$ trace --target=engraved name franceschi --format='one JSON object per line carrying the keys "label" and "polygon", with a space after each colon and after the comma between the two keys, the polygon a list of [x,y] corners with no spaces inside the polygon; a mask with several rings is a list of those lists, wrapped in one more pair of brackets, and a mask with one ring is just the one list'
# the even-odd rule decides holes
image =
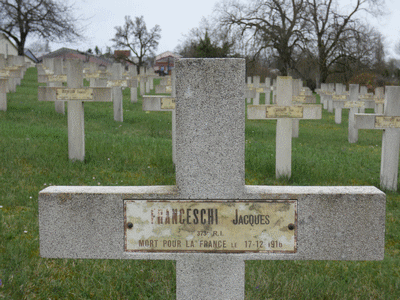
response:
{"label": "engraved name franceschi", "polygon": [[[214,208],[193,209],[187,208],[180,208],[175,209],[151,209],[151,224],[174,224],[178,225],[189,224],[218,225],[218,209]],[[270,215],[254,214],[246,214],[242,215],[237,208],[232,220],[233,225],[266,225],[270,224]]]}

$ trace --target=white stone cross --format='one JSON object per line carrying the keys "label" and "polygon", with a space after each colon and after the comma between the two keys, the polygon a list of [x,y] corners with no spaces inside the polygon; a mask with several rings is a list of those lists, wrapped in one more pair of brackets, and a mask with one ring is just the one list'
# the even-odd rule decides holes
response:
{"label": "white stone cross", "polygon": [[143,95],[142,101],[142,107],[143,111],[172,111],[171,131],[172,135],[172,159],[175,164],[176,158],[176,110],[175,112],[176,103],[175,105],[176,97],[171,96],[151,95]]}
{"label": "white stone cross", "polygon": [[176,158],[176,109],[175,111],[176,105],[176,96],[175,81],[176,79],[175,74],[175,70],[172,70],[171,79],[171,96],[149,95],[143,95],[142,103],[142,107],[143,111],[171,111],[172,113],[172,155],[172,159],[175,164]]}
{"label": "white stone cross", "polygon": [[[8,55],[6,62],[6,67],[3,69],[7,70],[14,71],[16,72],[16,76],[13,76],[15,82],[15,86],[20,85],[21,81],[24,76],[25,72],[27,68],[27,64],[25,63],[24,58],[25,57],[21,56]],[[11,91],[15,92],[15,88]]]}
{"label": "white stone cross", "polygon": [[68,109],[68,151],[70,160],[78,160],[83,161],[85,156],[84,117],[84,102],[110,102],[112,101],[110,88],[83,88],[83,71],[82,62],[77,60],[71,60],[67,62],[68,66],[67,81],[67,88],[59,87],[38,87],[38,101],[57,101],[62,100],[67,101]]}
{"label": "white stone cross", "polygon": [[[128,68],[128,72],[124,73],[123,76],[126,80],[128,80],[132,81],[132,85],[130,88],[130,95],[131,103],[136,103],[138,100],[137,91],[138,93],[138,82],[139,78],[137,72],[137,67],[134,65],[129,65]],[[153,88],[151,85],[151,89]]]}
{"label": "white stone cross", "polygon": [[385,194],[374,187],[347,187],[251,186],[245,185],[245,108],[243,82],[245,67],[245,59],[180,59],[175,62],[176,72],[176,113],[177,121],[176,186],[51,186],[39,192],[39,219],[40,255],[47,258],[96,259],[176,260],[176,299],[206,300],[211,299],[245,299],[245,260],[382,260],[384,256],[385,212]]}
{"label": "white stone cross", "polygon": [[384,98],[385,100],[384,91],[384,87],[376,87],[375,90],[375,98],[374,96],[375,103],[374,112],[377,114],[383,114],[384,108]]}
{"label": "white stone cross", "polygon": [[[67,75],[63,74],[64,70],[63,65],[63,58],[55,58],[53,59],[49,59],[47,60],[50,72],[44,74],[38,75],[38,83],[47,83],[47,87],[62,87],[64,82],[67,82]],[[55,101],[55,111],[62,114],[65,114],[65,101]]]}
{"label": "white stone cross", "polygon": [[114,120],[118,122],[123,122],[123,100],[122,89],[129,87],[137,87],[137,83],[136,80],[128,79],[122,80],[122,67],[121,63],[114,63],[111,68],[111,80],[107,80],[107,87],[112,88],[112,97],[114,112]]}
{"label": "white stone cross", "polygon": [[335,108],[334,105],[334,101],[341,100],[345,99],[341,96],[345,94],[345,87],[343,84],[339,83],[335,83],[335,89],[334,87],[335,92],[327,95],[327,109],[329,113],[333,113]]}
{"label": "white stone cross", "polygon": [[400,86],[386,86],[385,102],[384,107],[384,113],[380,115],[376,114],[355,114],[355,127],[358,129],[378,129],[383,130],[381,159],[380,182],[382,188],[397,192],[399,159],[400,131]]}
{"label": "white stone cross", "polygon": [[321,105],[305,104],[307,105],[292,105],[293,85],[292,77],[278,77],[277,86],[277,105],[248,105],[247,117],[249,120],[254,119],[277,119],[276,138],[276,177],[278,178],[283,176],[290,178],[291,173],[292,129],[293,131],[292,119],[322,119],[322,110]]}
{"label": "white stone cross", "polygon": [[172,75],[170,76],[165,76],[161,79],[159,84],[155,86],[155,93],[158,94],[170,94],[172,93],[173,85]]}
{"label": "white stone cross", "polygon": [[359,84],[349,84],[349,96],[345,95],[337,95],[333,103],[335,110],[335,122],[340,125],[341,121],[342,109],[349,109],[348,124],[348,139],[349,143],[356,143],[358,140],[358,130],[359,129],[355,128],[354,114],[359,112],[359,110],[365,107],[365,103],[363,101],[359,101]]}
{"label": "white stone cross", "polygon": [[336,84],[336,89],[335,93],[332,97],[331,106],[333,107],[335,115],[335,123],[337,124],[341,124],[342,116],[342,109],[344,106],[345,101],[348,101],[349,96],[346,92],[346,88],[345,85],[341,84]]}
{"label": "white stone cross", "polygon": [[[301,105],[305,102],[302,102],[303,98],[300,98],[300,94],[302,89],[303,83],[301,79],[294,79],[293,82],[292,89],[293,87],[292,100],[292,104],[297,105]],[[299,119],[293,119],[292,122],[292,137],[294,138],[298,138],[299,136]]]}
{"label": "white stone cross", "polygon": [[7,99],[8,83],[8,79],[6,78],[1,78],[0,76],[0,110],[3,111],[7,111]]}
{"label": "white stone cross", "polygon": [[18,84],[19,79],[20,81],[21,71],[20,67],[6,67],[1,69],[0,70],[0,77],[8,79],[7,88],[7,92],[14,92],[16,91],[16,87]]}

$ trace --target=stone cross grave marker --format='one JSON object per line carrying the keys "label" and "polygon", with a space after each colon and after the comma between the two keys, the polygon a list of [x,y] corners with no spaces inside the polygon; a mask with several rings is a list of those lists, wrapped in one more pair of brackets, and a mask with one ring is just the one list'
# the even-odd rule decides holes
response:
{"label": "stone cross grave marker", "polygon": [[7,92],[14,92],[16,91],[16,87],[18,84],[18,80],[20,80],[21,72],[20,68],[18,67],[8,66],[7,68],[7,66],[1,69],[0,70],[0,77],[2,78],[6,78],[7,80]]}
{"label": "stone cross grave marker", "polygon": [[134,65],[129,65],[128,67],[128,71],[125,73],[123,75],[126,80],[134,80],[133,82],[133,86],[130,87],[130,95],[131,103],[136,103],[138,100],[137,92],[139,91],[137,90],[138,84],[138,80],[137,67]]}
{"label": "stone cross grave marker", "polygon": [[339,124],[341,123],[342,109],[349,109],[348,124],[348,139],[349,143],[353,143],[357,142],[358,138],[358,129],[354,125],[355,123],[354,118],[354,114],[359,112],[361,108],[365,107],[365,103],[363,101],[359,101],[359,84],[349,84],[349,95],[336,95],[333,99],[333,105],[335,109],[335,123]]}
{"label": "stone cross grave marker", "polygon": [[7,99],[8,83],[8,79],[6,78],[2,78],[0,72],[0,110],[3,111],[7,111]]}
{"label": "stone cross grave marker", "polygon": [[385,209],[385,194],[374,187],[349,187],[245,186],[245,109],[243,83],[245,72],[245,59],[181,59],[176,61],[176,113],[177,121],[176,186],[124,186],[118,187],[86,186],[51,186],[39,192],[39,215],[40,255],[46,258],[97,259],[176,260],[176,299],[245,299],[245,260],[382,260],[384,255]]}
{"label": "stone cross grave marker", "polygon": [[176,78],[175,73],[175,68],[171,72],[171,96],[149,95],[143,95],[142,103],[142,107],[143,111],[172,111],[172,119],[171,123],[172,129],[172,159],[175,164],[176,157],[176,110],[175,112],[176,104],[176,95],[175,82]]}
{"label": "stone cross grave marker", "polygon": [[321,84],[320,96],[321,104],[323,104],[323,109],[328,109],[328,102],[330,97],[334,92],[334,84],[328,83],[325,83]]}
{"label": "stone cross grave marker", "polygon": [[400,86],[387,86],[386,89],[384,109],[384,113],[379,115],[377,114],[355,114],[355,127],[358,129],[378,129],[383,130],[381,158],[380,183],[382,188],[394,191],[397,191],[399,157],[400,133]]}
{"label": "stone cross grave marker", "polygon": [[345,85],[338,83],[335,86],[335,93],[332,97],[332,102],[331,106],[333,107],[335,115],[335,123],[337,124],[341,124],[342,116],[342,109],[344,105],[344,102],[348,100],[349,96],[346,94]]}
{"label": "stone cross grave marker", "polygon": [[327,109],[329,113],[333,113],[335,108],[334,103],[334,101],[342,100],[345,99],[341,96],[345,94],[345,87],[343,84],[339,83],[335,83],[334,86],[334,93],[331,94],[327,96]]}
{"label": "stone cross grave marker", "polygon": [[123,79],[123,72],[121,63],[114,63],[111,67],[111,73],[101,72],[97,74],[109,74],[111,77],[111,79],[97,79],[98,83],[107,87],[112,88],[112,97],[114,113],[114,120],[118,122],[123,122],[123,99],[122,90],[126,88],[132,88],[137,87],[137,80],[130,77]]}
{"label": "stone cross grave marker", "polygon": [[171,94],[172,92],[173,86],[172,75],[167,75],[169,76],[163,76],[159,84],[155,86],[155,93],[158,94]]}
{"label": "stone cross grave marker", "polygon": [[360,88],[360,92],[358,98],[358,100],[364,102],[364,107],[361,107],[359,111],[360,113],[364,113],[365,111],[365,109],[375,109],[375,101],[374,96],[372,93],[368,93],[368,88],[365,86],[361,86]]}
{"label": "stone cross grave marker", "polygon": [[15,88],[17,85],[19,86],[27,68],[26,69],[26,64],[23,56],[20,56],[8,55],[6,62],[6,66],[5,68],[6,70],[15,71],[17,76],[13,76],[15,83],[14,89],[11,91],[15,92]]}
{"label": "stone cross grave marker", "polygon": [[271,87],[272,95],[272,103],[275,104],[276,104],[276,96],[277,84],[277,80],[276,78],[272,80],[273,84]]}
{"label": "stone cross grave marker", "polygon": [[122,79],[122,72],[123,72],[121,63],[114,63],[111,67],[111,80],[107,80],[107,87],[112,88],[112,96],[114,115],[114,120],[118,122],[123,122],[123,102],[122,87],[127,87],[127,81]]}
{"label": "stone cross grave marker", "polygon": [[[294,79],[293,82],[292,86],[293,90],[292,95],[292,104],[296,105],[300,104],[301,106],[302,102],[299,103],[298,100],[300,100],[300,95],[302,87],[303,84],[301,79]],[[293,119],[292,122],[292,137],[294,138],[298,138],[299,136],[299,119]]]}
{"label": "stone cross grave marker", "polygon": [[146,92],[146,68],[143,66],[142,65],[139,69],[139,92],[141,96],[145,94]]}
{"label": "stone cross grave marker", "polygon": [[[50,59],[48,60],[50,67],[51,75],[50,73],[38,75],[38,82],[41,83],[47,83],[48,88],[49,87],[62,87],[64,82],[67,82],[67,75],[63,74],[64,69],[63,68],[63,59],[59,58],[53,58],[55,59]],[[62,114],[65,114],[65,101],[55,101],[55,111]]]}
{"label": "stone cross grave marker", "polygon": [[[251,99],[253,99],[253,105],[259,105],[260,101],[260,94],[263,93],[265,94],[265,104],[269,104],[270,102],[270,95],[271,89],[270,78],[265,78],[265,83],[260,83],[260,76],[253,76],[253,83],[251,83],[247,84],[245,90],[245,99],[247,99],[247,103],[251,103]],[[248,78],[250,78],[250,82],[251,82],[251,77]]]}
{"label": "stone cross grave marker", "polygon": [[349,108],[348,125],[348,139],[349,143],[356,143],[358,140],[358,130],[355,126],[355,122],[354,117],[355,113],[358,113],[361,108],[362,110],[365,106],[364,102],[358,100],[359,92],[359,85],[357,84],[350,84],[349,87],[349,101],[344,103],[344,108]]}
{"label": "stone cross grave marker", "polygon": [[67,62],[68,66],[67,81],[67,88],[61,87],[38,87],[38,101],[57,101],[62,100],[67,101],[68,109],[68,151],[70,160],[78,160],[83,161],[85,156],[84,120],[84,102],[111,102],[111,88],[83,88],[83,73],[82,62],[77,60],[71,60]]}
{"label": "stone cross grave marker", "polygon": [[383,114],[384,110],[384,102],[385,98],[384,93],[384,87],[376,87],[375,90],[375,98],[374,96],[375,103],[374,112],[377,114]]}
{"label": "stone cross grave marker", "polygon": [[292,121],[294,119],[321,119],[322,115],[322,110],[321,105],[306,104],[304,105],[292,105],[293,86],[293,81],[292,77],[278,77],[277,84],[277,105],[248,105],[247,108],[248,109],[247,114],[248,119],[277,119],[276,138],[276,177],[278,178],[284,176],[291,178],[291,167],[292,135],[293,128]]}

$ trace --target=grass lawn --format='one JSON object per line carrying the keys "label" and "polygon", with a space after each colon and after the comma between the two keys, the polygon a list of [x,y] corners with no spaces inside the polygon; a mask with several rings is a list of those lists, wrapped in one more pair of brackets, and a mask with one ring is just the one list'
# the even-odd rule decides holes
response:
{"label": "grass lawn", "polygon": [[[85,103],[85,125],[86,157],[84,162],[69,162],[68,154],[67,116],[55,113],[54,102],[37,102],[37,74],[36,69],[30,68],[16,93],[8,93],[8,110],[0,114],[0,299],[175,299],[175,263],[170,261],[98,260],[45,259],[39,258],[38,212],[38,192],[49,185],[123,186],[162,185],[175,185],[175,178],[171,149],[171,112],[143,112],[141,98],[135,104],[130,103],[128,89],[124,91],[124,123],[113,121],[113,103]],[[246,185],[299,185],[303,186],[328,185],[371,185],[379,187],[381,142],[382,132],[378,130],[359,130],[359,142],[350,145],[347,140],[348,111],[344,110],[341,126],[334,123],[334,115],[324,111],[322,120],[301,120],[299,138],[293,139],[292,160],[292,176],[290,180],[275,180],[275,121],[246,121]],[[246,299],[400,299],[400,193],[387,192],[385,259],[381,261],[337,262],[333,261],[246,261]]]}

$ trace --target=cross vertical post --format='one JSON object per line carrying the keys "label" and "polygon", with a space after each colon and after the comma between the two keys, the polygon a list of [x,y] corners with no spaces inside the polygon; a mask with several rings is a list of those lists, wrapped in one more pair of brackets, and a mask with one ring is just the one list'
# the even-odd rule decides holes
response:
{"label": "cross vertical post", "polygon": [[[288,118],[277,118],[276,137],[276,178],[283,177],[291,178],[291,170],[292,128],[292,119]],[[293,81],[291,77],[278,77],[277,84],[277,99],[276,101],[278,106],[292,106],[293,88]]]}
{"label": "cross vertical post", "polygon": [[[68,113],[68,151],[70,160],[76,160],[83,161],[85,156],[85,144],[84,121],[84,104],[82,100],[76,100],[72,101],[67,101]],[[68,88],[83,88],[83,66],[81,61],[75,60],[70,60],[67,64],[67,84]]]}
{"label": "cross vertical post", "polygon": [[383,114],[384,110],[384,97],[385,99],[384,92],[384,87],[376,87],[375,90],[375,98],[374,96],[375,103],[374,112],[377,114]]}
{"label": "cross vertical post", "polygon": [[[243,89],[244,73],[244,60],[234,59],[212,60],[191,59],[176,61],[176,92],[177,96],[176,113],[176,180],[178,188],[182,197],[192,199],[234,199],[243,193],[245,184],[244,180],[245,108]],[[177,299],[187,299],[189,290],[194,299],[209,299],[209,296],[201,297],[205,290],[215,299],[244,299],[244,279],[245,262],[240,258],[215,255],[204,257],[194,254],[186,258],[177,260],[176,265],[177,287]],[[224,142],[220,143],[222,134]]]}
{"label": "cross vertical post", "polygon": [[[358,112],[359,110],[359,106],[350,104],[349,108],[348,125],[348,139],[349,143],[356,143],[358,140],[358,130],[359,129],[355,128],[354,114]],[[359,89],[359,85],[357,84],[350,84],[349,87],[349,100],[355,105],[358,101]]]}
{"label": "cross vertical post", "polygon": [[0,78],[0,110],[3,111],[7,111],[7,97],[8,83],[8,79],[4,78]]}
{"label": "cross vertical post", "polygon": [[[62,75],[63,73],[63,59],[59,58],[53,60],[53,67],[54,75]],[[65,114],[65,101],[55,101],[55,111],[61,114]],[[63,83],[63,81],[51,81],[53,82],[49,82],[49,86],[52,87],[62,87]]]}

